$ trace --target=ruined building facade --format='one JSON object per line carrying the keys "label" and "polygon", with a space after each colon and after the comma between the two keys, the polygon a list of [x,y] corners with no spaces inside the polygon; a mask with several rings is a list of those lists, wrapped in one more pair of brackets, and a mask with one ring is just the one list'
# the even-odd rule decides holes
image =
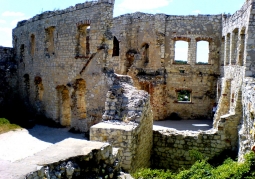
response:
{"label": "ruined building facade", "polygon": [[[114,86],[115,80],[130,77],[133,85],[139,90],[143,90],[149,93],[150,105],[146,103],[152,110],[153,120],[163,120],[177,115],[183,119],[210,118],[213,103],[218,102],[218,107],[214,119],[214,131],[200,135],[213,150],[206,150],[204,146],[200,146],[204,153],[212,156],[227,148],[232,149],[239,149],[240,158],[254,145],[255,129],[254,117],[255,105],[255,79],[255,39],[254,35],[255,9],[255,0],[246,0],[241,9],[234,14],[179,16],[160,14],[153,15],[138,12],[113,18],[114,0],[99,0],[75,5],[63,10],[42,13],[26,21],[21,21],[13,31],[13,53],[17,64],[18,94],[29,108],[33,109],[35,114],[43,115],[65,126],[70,126],[78,130],[86,132],[91,126],[100,122],[103,118],[123,120],[131,116],[133,110],[136,115],[137,110],[131,107],[115,108],[112,104],[120,105],[117,100],[107,101],[106,94]],[[154,135],[154,153],[157,158],[164,157],[167,144],[158,143],[158,139],[171,137],[172,134],[158,133]],[[188,44],[188,55],[186,63],[180,63],[175,57],[175,44],[182,40]],[[197,59],[197,44],[202,41],[208,42],[209,53],[207,63],[199,63]],[[197,136],[191,135],[191,149],[196,142]],[[181,163],[179,158],[172,158],[169,162],[177,161],[177,168]],[[188,100],[180,100],[179,96],[184,92]],[[161,163],[160,166],[168,166],[170,163]],[[104,140],[99,137],[94,136],[94,140]],[[185,158],[186,154],[178,153]],[[181,146],[175,150],[181,151]],[[185,139],[184,144],[190,142]],[[216,143],[221,144],[218,149]],[[121,74],[116,76],[112,73]],[[108,115],[103,115],[105,111]]]}

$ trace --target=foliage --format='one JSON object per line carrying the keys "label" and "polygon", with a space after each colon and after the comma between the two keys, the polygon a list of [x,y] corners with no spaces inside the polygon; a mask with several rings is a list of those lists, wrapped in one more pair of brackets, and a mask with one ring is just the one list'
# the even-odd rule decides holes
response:
{"label": "foliage", "polygon": [[142,169],[140,170],[133,175],[134,178],[139,179],[174,179],[174,174],[169,170],[164,171],[164,170],[157,169],[151,170],[153,169]]}
{"label": "foliage", "polygon": [[15,124],[11,124],[8,120],[4,118],[0,118],[0,134],[13,130],[21,128],[21,127]]}
{"label": "foliage", "polygon": [[187,61],[177,60],[176,61],[175,59],[174,64],[187,64]]}
{"label": "foliage", "polygon": [[190,91],[186,90],[179,90],[178,92],[177,90],[178,98],[177,96],[178,101],[190,101]]}
{"label": "foliage", "polygon": [[192,165],[190,169],[184,170],[178,173],[174,173],[169,170],[162,170],[142,169],[137,172],[132,176],[137,179],[192,179],[255,179],[255,153],[251,152],[245,155],[245,162],[239,163],[229,158],[225,160],[223,164],[218,166],[219,167],[214,167],[208,163],[207,159],[202,159],[203,155],[198,152],[193,150],[194,151],[190,151],[190,155],[197,161]]}
{"label": "foliage", "polygon": [[197,64],[208,64],[208,62],[197,62]]}
{"label": "foliage", "polygon": [[198,151],[196,150],[191,150],[190,149],[189,154],[191,157],[192,158],[196,161],[203,161],[201,160],[205,159],[204,155]]}

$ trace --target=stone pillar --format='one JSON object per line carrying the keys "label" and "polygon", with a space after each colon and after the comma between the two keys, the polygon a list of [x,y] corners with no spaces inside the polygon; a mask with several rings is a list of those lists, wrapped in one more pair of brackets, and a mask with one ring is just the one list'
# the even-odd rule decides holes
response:
{"label": "stone pillar", "polygon": [[221,43],[221,51],[220,62],[220,66],[224,66],[224,59],[225,45],[225,37],[223,37]]}
{"label": "stone pillar", "polygon": [[197,46],[197,42],[195,38],[193,37],[192,36],[190,43],[189,41],[188,54],[188,64],[195,65],[196,63]]}
{"label": "stone pillar", "polygon": [[236,61],[237,55],[237,49],[238,45],[237,47],[238,41],[238,30],[236,30],[232,32],[231,37],[231,42],[230,53],[231,57],[230,55],[230,60],[229,64],[231,65],[235,65],[237,60]]}
{"label": "stone pillar", "polygon": [[238,53],[238,57],[237,64],[238,65],[242,66],[243,64],[244,54],[245,40],[245,34],[240,34],[239,37]]}
{"label": "stone pillar", "polygon": [[229,54],[230,56],[230,34],[226,34],[228,35],[224,38],[226,38],[225,43],[225,50],[224,59],[224,63],[225,67],[227,65],[229,65],[230,60],[229,56],[230,58]]}

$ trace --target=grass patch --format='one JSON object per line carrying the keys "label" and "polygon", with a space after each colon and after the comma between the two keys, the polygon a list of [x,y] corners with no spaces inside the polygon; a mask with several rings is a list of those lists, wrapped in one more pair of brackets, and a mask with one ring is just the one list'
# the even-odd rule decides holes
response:
{"label": "grass patch", "polygon": [[[236,161],[230,158],[226,159],[223,164],[220,165],[216,167],[213,166],[208,163],[207,159],[201,159],[203,160],[198,159],[191,167],[190,169],[184,170],[177,173],[172,172],[169,170],[161,170],[155,169],[157,170],[149,169],[142,169],[138,171],[132,175],[135,179],[254,179],[255,177],[255,153],[251,152],[245,155],[245,162],[243,163],[239,163]],[[200,157],[196,152],[195,154],[195,158],[200,158]]]}
{"label": "grass patch", "polygon": [[9,131],[15,130],[18,129],[22,128],[20,126],[15,124],[11,124],[8,120],[4,118],[0,118],[0,134],[5,133]]}

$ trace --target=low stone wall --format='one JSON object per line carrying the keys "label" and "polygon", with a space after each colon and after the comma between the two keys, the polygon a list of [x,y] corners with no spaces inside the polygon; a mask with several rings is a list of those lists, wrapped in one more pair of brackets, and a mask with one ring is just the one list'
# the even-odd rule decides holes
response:
{"label": "low stone wall", "polygon": [[105,106],[105,112],[103,116],[104,121],[91,127],[90,132],[90,140],[108,142],[114,146],[120,148],[121,152],[120,151],[121,166],[125,171],[132,172],[140,168],[150,167],[150,160],[152,144],[152,128],[153,122],[152,113],[150,105],[150,99],[148,93],[144,91],[140,90],[136,90],[132,85],[132,81],[130,77],[126,76],[116,76],[116,80],[114,80],[112,88],[108,91]]}
{"label": "low stone wall", "polygon": [[0,169],[0,176],[11,179],[37,179],[41,178],[46,179],[55,179],[59,178],[64,179],[87,178],[87,179],[104,178],[115,178],[119,175],[120,169],[119,161],[118,156],[118,149],[112,147],[111,145],[99,142],[92,142],[84,140],[74,139],[69,138],[46,149],[37,153],[34,155],[13,163],[8,163],[4,171]]}
{"label": "low stone wall", "polygon": [[190,155],[190,150],[196,150],[200,152],[205,156],[210,158],[220,153],[225,149],[230,148],[230,143],[226,142],[224,136],[220,133],[219,133],[214,129],[206,131],[193,132],[191,131],[178,131],[174,129],[170,129],[166,130],[153,131],[153,154],[152,156],[153,166],[158,168],[173,169],[175,170],[182,167],[186,168],[191,166],[195,162]]}

